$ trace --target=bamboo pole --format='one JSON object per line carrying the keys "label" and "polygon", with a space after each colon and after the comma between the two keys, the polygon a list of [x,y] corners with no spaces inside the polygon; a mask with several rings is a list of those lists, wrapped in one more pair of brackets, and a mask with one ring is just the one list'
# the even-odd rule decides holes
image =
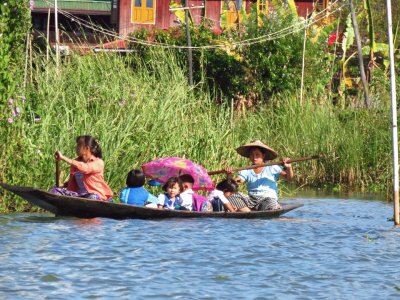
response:
{"label": "bamboo pole", "polygon": [[59,63],[59,55],[60,57],[59,48],[59,39],[58,22],[58,0],[55,0],[54,12],[55,16],[55,21],[54,19],[55,25],[55,35],[56,43],[55,47],[56,53],[56,65],[58,71]]}
{"label": "bamboo pole", "polygon": [[185,17],[186,33],[188,49],[187,48],[188,54],[188,67],[189,85],[192,86],[193,84],[193,64],[192,55],[191,40],[189,24],[189,19],[188,15],[189,11],[189,0],[186,0],[185,3]]}
{"label": "bamboo pole", "polygon": [[29,62],[30,78],[30,83],[34,82],[33,81],[33,59],[32,42],[32,35],[30,35],[29,38]]}
{"label": "bamboo pole", "polygon": [[393,189],[394,195],[393,199],[394,215],[394,224],[398,226],[400,222],[399,209],[399,173],[398,150],[398,140],[397,117],[396,90],[395,72],[394,65],[394,49],[393,45],[392,24],[392,15],[391,0],[387,0],[387,12],[388,28],[388,32],[390,63],[390,70],[391,96],[392,118],[392,134],[393,156]]}
{"label": "bamboo pole", "polygon": [[[305,19],[306,25],[304,29],[304,37],[303,46],[302,65],[301,81],[300,94],[300,106],[304,105],[303,104],[303,95],[304,81],[305,63],[305,55],[306,47],[307,29],[307,19],[306,20]],[[306,15],[307,16],[308,14],[308,9]]]}
{"label": "bamboo pole", "polygon": [[235,99],[231,98],[231,102],[230,105],[231,103],[230,110],[231,110],[230,113],[231,113],[230,117],[230,121],[231,129],[233,128],[234,116],[234,100]]}
{"label": "bamboo pole", "polygon": [[23,84],[25,90],[27,83],[28,62],[29,50],[29,48],[30,34],[28,32],[26,39],[26,45],[25,60],[24,77],[24,82]]}
{"label": "bamboo pole", "polygon": [[368,85],[365,73],[364,66],[362,50],[361,38],[360,37],[358,25],[356,18],[352,0],[349,0],[349,4],[351,13],[352,22],[356,40],[357,46],[359,63],[361,79],[363,85],[365,102],[365,107],[370,108],[371,106],[371,101],[370,101]]}
{"label": "bamboo pole", "polygon": [[[256,168],[269,166],[276,165],[283,165],[284,163],[281,159],[280,161],[268,162],[268,163],[252,165],[247,166],[243,167],[233,168],[232,171],[235,172],[248,169],[254,169]],[[310,160],[317,159],[321,158],[321,155],[314,155],[312,156],[305,157],[294,159],[289,159],[286,163],[291,163],[305,161]],[[225,173],[225,169],[223,170],[211,171],[207,173],[210,175],[214,175],[221,174]]]}
{"label": "bamboo pole", "polygon": [[47,28],[46,32],[47,36],[46,53],[46,57],[47,65],[49,62],[49,57],[50,37],[50,8],[48,8],[48,13],[47,24]]}

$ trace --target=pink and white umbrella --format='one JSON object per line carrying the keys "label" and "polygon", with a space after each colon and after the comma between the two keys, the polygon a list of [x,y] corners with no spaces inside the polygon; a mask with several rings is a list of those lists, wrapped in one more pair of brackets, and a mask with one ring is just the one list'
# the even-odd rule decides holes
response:
{"label": "pink and white umbrella", "polygon": [[142,165],[142,169],[145,176],[158,181],[164,184],[170,177],[177,177],[181,175],[188,174],[192,176],[194,180],[193,190],[214,190],[214,184],[207,172],[203,167],[187,159],[182,158],[178,157],[166,157],[164,158],[159,158],[149,162]]}

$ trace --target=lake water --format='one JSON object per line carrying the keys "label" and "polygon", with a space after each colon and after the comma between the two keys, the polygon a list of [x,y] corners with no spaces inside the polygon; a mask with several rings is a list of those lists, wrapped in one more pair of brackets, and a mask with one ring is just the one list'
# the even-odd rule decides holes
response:
{"label": "lake water", "polygon": [[263,220],[208,219],[166,220],[160,221],[92,219],[56,218],[48,214],[14,214],[0,215],[0,299],[241,299],[400,299],[400,276],[399,263],[400,229],[394,228],[392,222],[387,219],[392,217],[392,204],[376,200],[367,200],[306,197],[281,202],[290,203],[304,203],[303,207],[290,212],[278,219]]}

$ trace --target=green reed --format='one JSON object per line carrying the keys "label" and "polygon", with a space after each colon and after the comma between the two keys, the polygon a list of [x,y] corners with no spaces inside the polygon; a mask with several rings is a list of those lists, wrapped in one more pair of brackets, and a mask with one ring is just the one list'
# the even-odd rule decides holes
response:
{"label": "green reed", "polygon": [[[253,139],[260,139],[275,149],[281,157],[299,157],[322,153],[325,159],[295,164],[296,183],[322,186],[328,184],[335,184],[383,190],[390,179],[390,157],[391,149],[388,110],[377,111],[353,110],[339,111],[330,104],[313,101],[311,95],[301,106],[296,95],[277,95],[265,106],[245,111],[231,111],[230,106],[216,104],[215,94],[201,84],[191,87],[187,84],[185,69],[181,67],[172,54],[166,51],[154,51],[151,60],[144,62],[132,57],[122,57],[112,54],[73,55],[65,59],[57,70],[54,64],[45,62],[40,52],[34,59],[35,69],[32,74],[33,81],[23,95],[28,99],[24,102],[17,98],[22,113],[13,123],[2,126],[0,134],[0,151],[5,154],[0,158],[0,181],[16,185],[37,186],[46,189],[54,185],[55,171],[53,153],[57,150],[70,157],[74,157],[75,136],[87,134],[97,137],[101,144],[106,165],[105,177],[115,192],[123,187],[127,172],[157,157],[172,156],[185,157],[201,164],[210,171],[227,167],[249,165],[248,161],[236,154],[235,148]],[[1,210],[11,209],[22,210],[29,208],[21,201],[8,195],[2,196]],[[68,166],[62,163],[62,179],[67,180]]]}

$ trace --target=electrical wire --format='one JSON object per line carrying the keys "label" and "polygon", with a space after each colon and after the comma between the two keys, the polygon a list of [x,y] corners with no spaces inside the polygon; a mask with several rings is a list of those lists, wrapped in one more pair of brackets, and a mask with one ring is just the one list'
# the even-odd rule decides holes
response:
{"label": "electrical wire", "polygon": [[[206,50],[219,49],[229,47],[233,48],[252,45],[282,38],[288,35],[296,33],[305,29],[320,21],[320,20],[329,16],[339,11],[349,4],[343,4],[335,8],[333,7],[338,3],[342,1],[336,0],[324,9],[317,13],[309,19],[304,20],[293,24],[280,30],[257,37],[235,42],[230,42],[223,41],[219,44],[199,46],[191,46],[191,47],[144,40],[132,37],[125,37],[118,34],[114,31],[104,28],[69,12],[59,9],[58,12],[67,18],[81,26],[110,37],[116,39],[151,47],[158,47],[168,49],[181,49]],[[130,24],[127,26],[119,26],[120,30],[132,27]],[[44,0],[48,5],[54,5],[50,1]]]}

